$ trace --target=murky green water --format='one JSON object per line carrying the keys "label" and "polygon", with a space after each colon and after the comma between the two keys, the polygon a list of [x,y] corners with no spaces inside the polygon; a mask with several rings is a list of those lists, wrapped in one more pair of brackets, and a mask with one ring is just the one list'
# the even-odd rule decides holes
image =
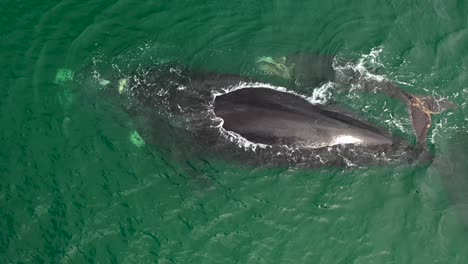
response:
{"label": "murky green water", "polygon": [[[467,130],[468,64],[468,2],[451,0],[377,1],[186,1],[4,1],[0,2],[0,125],[0,263],[402,263],[468,263],[468,134]],[[373,69],[414,94],[434,94],[448,98],[460,106],[456,112],[434,116],[435,129],[430,136],[436,159],[429,167],[391,166],[369,169],[322,169],[314,170],[241,168],[229,161],[184,155],[187,146],[168,144],[165,149],[152,146],[137,147],[128,139],[132,131],[131,123],[121,111],[84,92],[88,87],[69,89],[53,82],[59,68],[68,68],[78,72],[94,64],[102,73],[130,69],[137,64],[177,57],[196,67],[236,73],[252,72],[252,59],[257,56],[274,56],[299,51],[334,54],[355,60],[381,49]],[[398,124],[409,123],[403,109],[391,106],[372,110],[369,114],[389,118],[388,125],[398,133]],[[162,133],[169,143],[172,135]],[[364,99],[351,97],[357,104]]]}

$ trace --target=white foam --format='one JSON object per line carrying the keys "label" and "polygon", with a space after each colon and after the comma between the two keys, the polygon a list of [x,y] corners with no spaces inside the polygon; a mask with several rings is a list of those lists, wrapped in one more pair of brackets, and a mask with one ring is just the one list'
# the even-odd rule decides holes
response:
{"label": "white foam", "polygon": [[213,99],[213,103],[217,96],[225,94],[238,90],[246,88],[266,88],[292,94],[300,97],[306,100],[312,104],[325,104],[330,97],[329,89],[333,87],[333,83],[329,82],[314,90],[312,96],[306,96],[287,89],[287,88],[279,86],[275,86],[270,84],[258,82],[239,82],[238,84],[226,87],[221,89],[221,92],[217,91],[212,91]]}
{"label": "white foam", "polygon": [[371,79],[379,81],[384,81],[386,78],[382,75],[371,74],[367,68],[367,65],[379,68],[383,68],[384,66],[380,61],[380,57],[379,57],[383,50],[383,47],[376,47],[371,50],[369,54],[363,54],[360,58],[356,64],[348,63],[344,65],[339,65],[338,60],[337,62],[338,57],[335,57],[335,61],[333,63],[333,68],[337,71],[342,71],[347,69],[351,69],[359,72],[364,78]]}

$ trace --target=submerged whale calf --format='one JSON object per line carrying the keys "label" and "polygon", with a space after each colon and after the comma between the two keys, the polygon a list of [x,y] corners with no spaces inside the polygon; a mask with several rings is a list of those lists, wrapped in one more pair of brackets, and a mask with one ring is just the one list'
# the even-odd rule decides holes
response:
{"label": "submerged whale calf", "polygon": [[230,74],[194,71],[177,64],[166,64],[154,66],[136,73],[130,78],[120,76],[109,86],[116,86],[120,96],[129,99],[126,108],[129,114],[141,122],[136,124],[145,140],[151,142],[156,137],[150,127],[156,127],[161,120],[171,123],[173,127],[187,132],[193,140],[193,144],[203,146],[207,151],[223,158],[255,165],[275,166],[280,165],[296,165],[315,168],[325,166],[357,166],[406,162],[413,162],[422,154],[427,155],[426,138],[430,123],[430,116],[433,112],[443,110],[449,103],[437,104],[435,100],[413,96],[385,81],[381,82],[365,80],[357,72],[347,79],[349,83],[362,82],[362,86],[369,89],[379,89],[390,96],[398,98],[408,104],[411,113],[418,144],[411,144],[381,128],[375,126],[352,114],[335,107],[311,103],[307,99],[284,88],[257,82],[251,78]]}

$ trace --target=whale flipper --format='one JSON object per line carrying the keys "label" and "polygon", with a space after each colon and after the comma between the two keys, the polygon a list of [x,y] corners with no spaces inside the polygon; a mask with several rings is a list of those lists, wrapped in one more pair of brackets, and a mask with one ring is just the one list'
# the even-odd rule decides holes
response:
{"label": "whale flipper", "polygon": [[307,85],[318,86],[322,84],[327,82],[331,82],[335,81],[335,71],[332,66],[333,64],[334,56],[324,55],[317,55],[311,54],[298,53],[291,55],[286,58],[286,63],[292,67],[293,76],[295,80],[296,84],[302,84]]}
{"label": "whale flipper", "polygon": [[257,68],[261,71],[268,74],[291,80],[294,84],[299,86],[303,85],[310,86],[319,86],[327,82],[332,82],[336,79],[333,67],[334,56],[322,55],[303,53],[296,53],[285,57],[261,57],[256,60]]}

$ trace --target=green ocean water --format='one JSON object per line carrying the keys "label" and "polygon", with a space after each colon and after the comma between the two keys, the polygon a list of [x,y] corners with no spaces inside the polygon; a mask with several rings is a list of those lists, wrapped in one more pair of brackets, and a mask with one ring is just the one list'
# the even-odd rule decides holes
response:
{"label": "green ocean water", "polygon": [[[468,263],[468,117],[468,2],[451,0],[375,1],[274,1],[12,1],[0,0],[0,263],[360,263]],[[432,164],[423,167],[391,165],[373,168],[299,170],[294,168],[247,168],[231,161],[190,155],[189,146],[172,142],[170,131],[162,130],[161,136],[166,145],[137,147],[128,140],[133,129],[127,116],[89,92],[92,88],[82,84],[55,84],[57,70],[65,68],[90,76],[128,70],[138,64],[178,58],[195,67],[226,72],[248,74],[253,72],[252,62],[256,56],[280,56],[297,51],[335,55],[353,60],[366,59],[369,68],[414,94],[431,94],[450,99],[459,106],[457,110],[435,116],[429,140],[436,157]],[[397,133],[408,134],[409,119],[403,107],[378,96],[368,114]],[[346,103],[357,109],[370,98],[349,94]]]}

